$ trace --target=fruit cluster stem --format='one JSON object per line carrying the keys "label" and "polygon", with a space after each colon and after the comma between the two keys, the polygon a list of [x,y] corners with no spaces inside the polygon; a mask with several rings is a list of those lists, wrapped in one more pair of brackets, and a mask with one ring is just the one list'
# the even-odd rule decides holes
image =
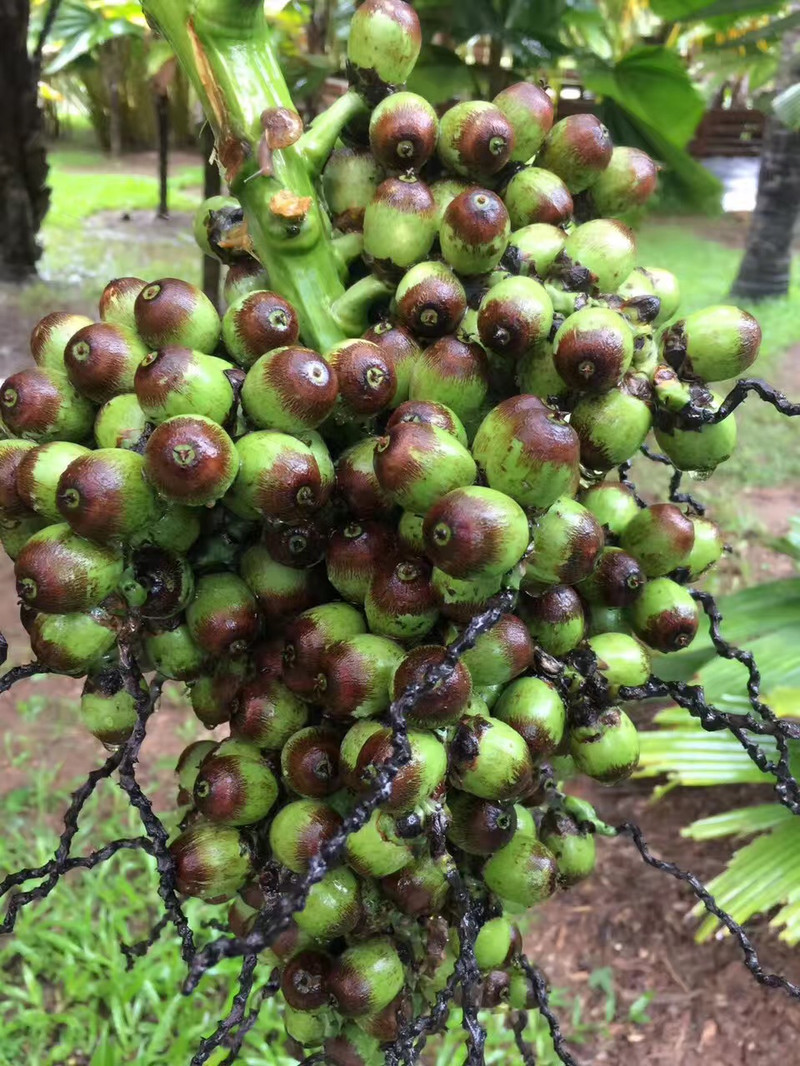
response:
{"label": "fruit cluster stem", "polygon": [[217,158],[232,192],[242,203],[254,252],[268,272],[271,287],[297,308],[304,341],[322,352],[347,337],[332,308],[344,292],[339,259],[333,248],[330,226],[314,185],[313,176],[321,167],[326,148],[332,146],[342,126],[362,107],[358,98],[348,93],[327,121],[318,122],[292,146],[272,151],[271,174],[262,173],[258,149],[262,137],[261,114],[265,109],[294,107],[281,71],[261,0],[142,0],[146,16],[171,45],[180,64],[194,86],[215,135]]}

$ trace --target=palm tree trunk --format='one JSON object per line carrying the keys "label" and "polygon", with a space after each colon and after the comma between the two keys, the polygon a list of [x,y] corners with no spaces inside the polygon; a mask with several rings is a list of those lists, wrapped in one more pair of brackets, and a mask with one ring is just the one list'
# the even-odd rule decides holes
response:
{"label": "palm tree trunk", "polygon": [[157,118],[158,140],[159,203],[156,217],[163,219],[169,219],[168,190],[169,122],[169,98],[166,92],[155,91],[154,95]]}
{"label": "palm tree trunk", "polygon": [[[201,132],[200,139],[204,162],[204,199],[217,195],[221,192],[221,177],[219,167],[214,156],[215,143],[213,133],[210,127],[206,122]],[[219,307],[221,272],[221,262],[214,257],[203,255],[202,260],[202,287],[205,294],[212,302],[215,307]]]}
{"label": "palm tree trunk", "polygon": [[[766,127],[759,178],[757,200],[749,231],[747,245],[730,295],[754,300],[784,295],[788,292],[791,266],[791,247],[793,232],[800,210],[800,131],[791,130],[780,122],[775,115],[770,115]],[[782,45],[781,63],[776,83],[778,93],[800,78],[800,30],[785,34]]]}
{"label": "palm tree trunk", "polygon": [[6,102],[3,118],[0,122],[0,279],[18,281],[35,274],[37,261],[41,253],[36,234],[49,206],[50,191],[46,184],[48,171],[45,146],[43,117],[38,104],[38,64],[29,57],[27,47],[29,0],[0,0],[0,98]]}

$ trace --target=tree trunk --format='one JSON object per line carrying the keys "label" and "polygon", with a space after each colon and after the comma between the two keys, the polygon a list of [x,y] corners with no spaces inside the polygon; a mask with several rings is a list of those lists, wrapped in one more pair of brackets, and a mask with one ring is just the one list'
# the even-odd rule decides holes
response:
{"label": "tree trunk", "polygon": [[169,99],[167,93],[156,91],[154,95],[157,118],[158,138],[159,204],[157,214],[158,218],[165,219],[169,218],[168,195],[168,164],[169,142]]}
{"label": "tree trunk", "polygon": [[[791,266],[791,246],[794,227],[800,211],[800,131],[794,131],[783,125],[774,114],[767,120],[759,176],[757,200],[748,235],[747,247],[730,295],[754,300],[784,295],[788,292]],[[783,37],[781,63],[776,83],[776,91],[781,91],[800,78],[800,31],[792,31]]]}
{"label": "tree trunk", "polygon": [[502,60],[504,52],[504,43],[501,38],[493,37],[490,42],[488,61],[489,93],[490,98],[494,98],[505,86],[508,80],[506,73],[502,65]]}
{"label": "tree trunk", "polygon": [[29,0],[0,0],[0,97],[6,102],[4,115],[0,123],[0,279],[18,281],[35,274],[37,261],[41,253],[37,233],[49,205],[50,191],[46,184],[48,171],[42,114],[38,105],[38,72],[27,51]]}
{"label": "tree trunk", "polygon": [[[201,131],[200,140],[204,163],[204,199],[217,195],[221,192],[221,177],[214,153],[214,136],[210,126],[206,123]],[[202,287],[205,294],[211,301],[215,307],[219,307],[220,284],[221,278],[221,262],[214,257],[204,255],[202,265]]]}

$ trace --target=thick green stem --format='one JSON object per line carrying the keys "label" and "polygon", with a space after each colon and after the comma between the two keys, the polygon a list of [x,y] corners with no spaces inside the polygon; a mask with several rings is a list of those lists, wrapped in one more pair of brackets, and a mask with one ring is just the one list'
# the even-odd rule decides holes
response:
{"label": "thick green stem", "polygon": [[298,142],[296,147],[305,160],[311,174],[315,176],[320,173],[342,131],[350,120],[366,110],[366,106],[358,94],[351,90],[337,99],[332,105],[314,119],[311,125]]}
{"label": "thick green stem", "polygon": [[[346,337],[331,309],[343,293],[339,259],[332,245],[330,224],[318,200],[308,163],[298,144],[273,152],[271,176],[259,174],[257,147],[262,134],[260,115],[267,108],[292,107],[291,98],[279,67],[264,14],[262,0],[143,0],[143,8],[172,46],[198,94],[216,137],[218,157],[232,191],[242,204],[255,251],[270,275],[270,284],[297,308],[304,342],[323,352]],[[317,138],[320,152],[325,139]],[[355,105],[348,101],[342,112]]]}
{"label": "thick green stem", "polygon": [[338,235],[333,238],[333,246],[339,262],[342,277],[347,278],[349,265],[361,255],[363,250],[363,233],[358,231]]}
{"label": "thick green stem", "polygon": [[392,287],[374,276],[366,276],[353,284],[336,302],[332,309],[333,314],[342,329],[350,336],[360,336],[368,327],[368,314],[371,307],[392,292]]}

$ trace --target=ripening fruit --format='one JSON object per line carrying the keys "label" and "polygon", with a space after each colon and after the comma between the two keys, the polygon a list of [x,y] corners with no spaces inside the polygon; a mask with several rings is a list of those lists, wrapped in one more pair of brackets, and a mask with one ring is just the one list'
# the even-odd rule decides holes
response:
{"label": "ripening fruit", "polygon": [[[381,805],[382,809],[395,813],[411,811],[430,797],[443,784],[447,770],[447,753],[443,744],[430,733],[410,730],[408,734],[410,759],[393,778],[387,796]],[[391,729],[372,720],[355,722],[344,736],[340,749],[340,768],[343,784],[354,793],[370,792],[376,773],[393,757],[394,749]]]}
{"label": "ripening fruit", "polygon": [[208,730],[230,720],[235,708],[235,701],[243,685],[247,672],[247,662],[240,659],[232,659],[226,662],[217,663],[211,671],[197,674],[189,683],[189,692],[192,709],[198,719]]}
{"label": "ripening fruit", "polygon": [[509,843],[490,857],[483,867],[483,879],[488,888],[501,898],[528,908],[548,898],[555,892],[557,881],[557,866],[554,856],[542,843],[524,833],[517,832]]}
{"label": "ripening fruit", "polygon": [[0,387],[0,417],[10,433],[17,437],[39,443],[55,440],[80,442],[90,436],[95,409],[89,400],[79,394],[66,379],[63,372],[36,367],[25,369],[9,376]]}
{"label": "ripening fruit", "polygon": [[[503,196],[513,230],[517,231],[522,227],[542,223],[557,227],[571,219],[573,211],[573,200],[568,188],[558,175],[539,167],[526,167],[516,173],[506,186]],[[565,237],[562,233],[562,245]]]}
{"label": "ripening fruit", "polygon": [[525,740],[532,758],[537,763],[553,754],[559,746],[564,734],[566,722],[566,712],[564,704],[555,687],[547,681],[534,677],[523,677],[514,681],[505,688],[493,709],[494,716],[513,728]]}
{"label": "ripening fruit", "polygon": [[606,471],[625,462],[637,453],[652,425],[651,386],[645,374],[627,373],[619,385],[602,394],[581,396],[572,411],[570,423],[580,440],[581,464],[590,469]]}
{"label": "ripening fruit", "polygon": [[400,422],[375,444],[374,469],[381,487],[393,501],[407,511],[423,514],[439,499],[453,489],[473,484],[476,476],[476,465],[470,453],[447,431],[431,424]]}
{"label": "ripening fruit", "polygon": [[335,149],[328,158],[322,173],[322,188],[325,201],[334,228],[344,233],[362,231],[365,211],[385,175],[370,151],[343,147]]}
{"label": "ripening fruit", "polygon": [[459,274],[476,275],[488,273],[498,266],[506,249],[511,227],[508,212],[503,202],[495,193],[479,188],[471,188],[455,197],[445,211],[439,231],[442,253],[447,263]]}
{"label": "ripening fruit", "polygon": [[375,450],[380,438],[376,437],[365,437],[342,452],[336,462],[336,495],[342,499],[353,516],[359,519],[370,518],[389,518],[395,510],[395,506],[391,498],[381,487],[374,469]]}
{"label": "ripening fruit", "polygon": [[236,449],[239,454],[239,469],[235,480],[223,502],[240,517],[254,520],[263,517],[289,521],[300,520],[325,505],[333,491],[334,473],[332,462],[324,444],[314,449],[297,437],[274,431],[256,431],[237,440]]}
{"label": "ripening fruit", "polygon": [[503,915],[491,919],[484,923],[477,935],[474,948],[476,964],[483,971],[497,970],[507,966],[522,949],[521,935],[517,926],[507,917]]}
{"label": "ripening fruit", "polygon": [[331,961],[328,955],[316,950],[304,950],[292,956],[283,967],[281,975],[281,991],[286,1002],[290,1008],[299,1012],[317,1012],[329,1003],[330,997],[328,983]]}
{"label": "ripening fruit", "polygon": [[449,108],[441,118],[438,145],[439,157],[446,168],[463,177],[478,181],[485,180],[498,173],[509,160],[515,145],[514,129],[505,114],[495,105],[485,101],[464,101]]}
{"label": "ripening fruit", "polygon": [[4,550],[11,560],[15,560],[31,535],[43,528],[47,521],[37,515],[29,514],[20,516],[6,517],[0,517],[0,540]]}
{"label": "ripening fruit", "polygon": [[197,583],[194,598],[187,608],[186,615],[188,627],[192,637],[199,647],[214,657],[242,654],[257,637],[260,626],[256,601],[246,583],[235,574],[220,573],[202,576]]}
{"label": "ripening fruit", "polygon": [[[34,447],[26,442],[16,441],[2,441],[6,457],[13,460],[16,470],[16,476],[11,476],[10,483],[16,490],[13,495],[6,489],[11,505],[11,510],[4,509],[6,514],[25,514],[29,508],[35,511],[49,522],[56,523],[63,520],[57,505],[56,497],[59,478],[72,461],[80,456],[89,454],[88,449],[80,445],[64,441],[54,441]],[[15,495],[18,503],[12,502]]]}
{"label": "ripening fruit", "polygon": [[668,578],[662,577],[648,582],[629,610],[629,618],[636,635],[653,649],[666,653],[678,651],[688,646],[695,637],[699,624],[699,608],[687,589]]}
{"label": "ripening fruit", "polygon": [[77,533],[99,543],[126,541],[151,522],[156,512],[156,496],[144,476],[145,465],[142,455],[127,449],[110,448],[96,450],[75,458],[63,472],[58,482],[56,500],[60,514]]}
{"label": "ripening fruit", "polygon": [[609,132],[596,117],[590,114],[576,114],[564,118],[555,123],[547,137],[537,158],[537,163],[561,177],[573,195],[580,192],[594,184],[610,163],[613,147]]}
{"label": "ripening fruit", "polygon": [[721,558],[725,550],[725,543],[721,530],[713,521],[700,517],[691,517],[695,535],[692,548],[684,564],[689,572],[689,581],[695,581]]}
{"label": "ripening fruit", "polygon": [[267,764],[256,757],[212,753],[201,764],[192,789],[196,807],[205,818],[215,823],[239,826],[248,825],[263,819],[272,808],[278,796],[278,784]]}
{"label": "ripening fruit", "polygon": [[191,349],[209,354],[214,352],[219,341],[221,327],[219,317],[212,303],[199,288],[177,278],[164,278],[146,285],[135,299],[134,310],[136,330],[145,343],[152,349],[174,346]]}
{"label": "ripening fruit", "polygon": [[502,574],[518,563],[528,547],[529,537],[528,519],[521,507],[508,496],[494,489],[481,487],[458,488],[446,495],[427,512],[423,528],[427,554],[436,567],[457,578],[469,579]]}
{"label": "ripening fruit", "polygon": [[618,295],[625,299],[635,299],[639,297],[655,296],[659,301],[659,311],[653,322],[654,326],[668,322],[675,314],[680,304],[680,290],[678,280],[672,273],[662,268],[654,267],[637,267],[619,287]]}
{"label": "ripening fruit", "polygon": [[519,733],[504,722],[478,715],[463,718],[455,733],[450,746],[449,779],[456,788],[480,798],[498,802],[514,801],[525,795],[532,785],[534,764],[525,741]]}
{"label": "ripening fruit", "polygon": [[371,632],[406,642],[415,641],[425,636],[435,624],[438,617],[438,610],[430,581],[431,565],[423,558],[399,560],[385,560],[378,563],[366,593],[364,604],[367,621]]}
{"label": "ripening fruit", "polygon": [[51,525],[32,535],[20,552],[15,567],[17,593],[25,605],[44,612],[63,614],[88,610],[98,605],[115,590],[123,573],[123,559],[117,550],[92,543],[76,535],[67,523]]}
{"label": "ripening fruit", "polygon": [[220,902],[233,896],[253,874],[252,856],[244,837],[236,827],[199,822],[182,832],[168,848],[175,866],[178,891],[198,897],[208,902]]}
{"label": "ripening fruit", "polygon": [[405,972],[403,964],[390,938],[383,937],[360,942],[348,948],[334,960],[328,979],[328,987],[341,1013],[349,1017],[374,1013],[381,1010],[398,995],[405,982]]}
{"label": "ripening fruit", "polygon": [[501,804],[451,789],[447,793],[447,801],[451,816],[446,834],[455,846],[470,855],[491,855],[510,842],[517,828],[516,808],[510,804]]}
{"label": "ripening fruit", "polygon": [[636,247],[632,231],[620,221],[600,218],[586,222],[574,229],[568,236],[563,249],[564,255],[571,265],[589,271],[593,289],[602,293],[612,293],[629,276],[635,265]]}
{"label": "ripening fruit", "polygon": [[636,727],[626,713],[617,707],[610,707],[599,714],[593,722],[574,726],[569,731],[569,751],[579,771],[594,779],[607,784],[617,783],[628,778],[638,765],[640,746]]}
{"label": "ripening fruit", "polygon": [[144,454],[144,468],[147,479],[160,495],[168,501],[198,507],[212,504],[222,497],[232,485],[239,468],[239,455],[231,439],[218,423],[201,416],[181,415],[168,419],[157,426],[148,439]]}
{"label": "ripening fruit", "polygon": [[608,165],[591,187],[591,199],[595,214],[602,216],[612,216],[624,214],[644,205],[655,192],[658,180],[658,166],[648,154],[637,148],[622,146],[613,149]]}
{"label": "ripening fruit", "polygon": [[77,331],[93,324],[92,319],[65,311],[50,312],[33,327],[30,339],[30,348],[33,360],[37,366],[54,372],[63,378],[66,372],[64,361],[64,351],[67,344]]}
{"label": "ripening fruit", "polygon": [[558,881],[561,887],[569,888],[588,877],[594,872],[596,857],[595,839],[591,832],[581,829],[572,817],[567,814],[551,808],[546,813],[543,819],[540,834],[542,842],[555,857],[558,868]]}
{"label": "ripening fruit", "polygon": [[338,734],[321,726],[310,726],[297,731],[286,741],[281,750],[281,770],[284,783],[292,791],[306,798],[321,799],[337,791],[340,785],[339,762],[339,751],[340,743]]}
{"label": "ripening fruit", "polygon": [[477,614],[487,609],[489,600],[500,590],[502,575],[491,574],[473,579],[464,580],[453,577],[435,566],[430,577],[435,598],[441,614],[452,621],[466,624]]}
{"label": "ripening fruit", "polygon": [[412,371],[409,393],[411,401],[432,402],[449,408],[459,421],[469,421],[477,415],[483,405],[489,389],[489,368],[485,350],[478,344],[463,341],[454,336],[446,336],[438,339],[422,352]]}
{"label": "ripening fruit", "polygon": [[517,608],[520,616],[524,621],[534,642],[547,653],[561,657],[576,647],[583,638],[586,625],[582,600],[575,590],[568,586],[559,585],[534,595],[522,594]]}
{"label": "ripening fruit", "polygon": [[553,320],[552,302],[543,286],[533,278],[520,276],[505,278],[488,291],[481,302],[478,315],[478,330],[482,344],[493,352],[512,358],[518,358],[533,347],[540,339],[549,335]]}
{"label": "ripening fruit", "polygon": [[351,868],[362,877],[371,877],[382,878],[405,868],[413,861],[414,855],[408,843],[398,834],[395,819],[386,812],[375,810],[366,824],[360,829],[348,836],[346,846],[347,861]]}
{"label": "ripening fruit", "polygon": [[694,526],[692,520],[682,513],[677,506],[667,503],[661,503],[642,509],[628,524],[620,539],[620,544],[623,549],[638,560],[647,577],[662,577],[679,567],[685,565],[694,543]]}
{"label": "ripening fruit", "polygon": [[[405,717],[409,725],[419,729],[436,729],[457,723],[466,709],[472,692],[472,680],[469,670],[463,661],[458,660],[452,670],[431,690],[425,691],[415,698]],[[428,672],[441,666],[447,655],[446,649],[439,645],[421,645],[408,653],[397,666],[392,681],[392,700],[399,700],[408,689],[424,684]]]}
{"label": "ripening fruit", "polygon": [[354,339],[341,342],[326,353],[325,360],[333,372],[338,384],[338,396],[341,415],[347,419],[355,417],[371,417],[390,405],[397,389],[397,377],[390,359],[375,343],[362,339]]}
{"label": "ripening fruit", "polygon": [[579,584],[578,590],[589,603],[609,607],[621,608],[631,605],[639,595],[646,582],[646,577],[638,561],[619,547],[607,546],[600,553],[591,574]]}
{"label": "ripening fruit", "polygon": [[227,269],[223,285],[223,298],[226,306],[230,306],[243,296],[254,291],[263,291],[269,289],[269,278],[262,264],[255,257],[248,257],[231,264]]}
{"label": "ripening fruit", "polygon": [[597,519],[606,534],[606,542],[609,543],[609,537],[620,538],[630,522],[640,511],[633,491],[621,482],[600,482],[582,491],[579,496],[579,500]]}
{"label": "ripening fruit", "polygon": [[390,705],[391,679],[395,669],[403,657],[403,650],[396,642],[383,636],[365,633],[334,642],[324,652],[317,677],[313,702],[320,704],[331,717],[338,718],[346,717],[361,718],[383,713]]}
{"label": "ripening fruit", "polygon": [[192,803],[192,793],[194,785],[201,763],[217,746],[217,742],[212,740],[199,740],[188,745],[181,754],[175,767],[178,784],[178,805],[185,805]]}
{"label": "ripening fruit", "polygon": [[292,736],[305,725],[308,719],[308,707],[277,678],[268,676],[258,676],[244,684],[234,698],[231,717],[231,736],[250,741],[260,749],[280,751]]}
{"label": "ripening fruit", "polygon": [[377,344],[393,369],[396,379],[396,387],[394,395],[390,403],[390,407],[397,408],[407,401],[413,368],[421,352],[420,346],[410,331],[401,325],[394,325],[384,321],[371,328],[363,335],[363,339]]}
{"label": "ripening fruit", "polygon": [[413,69],[421,48],[421,30],[418,17],[410,4],[397,0],[366,0],[356,10],[351,20],[347,45],[348,65],[356,77],[356,82],[367,90],[379,84],[398,85],[405,82]]}
{"label": "ripening fruit", "polygon": [[140,406],[149,420],[158,423],[175,416],[184,414],[205,416],[222,425],[228,420],[234,405],[234,391],[227,372],[232,372],[232,368],[221,360],[186,347],[167,347],[152,351],[141,360],[135,374],[134,387]]}
{"label": "ripening fruit", "polygon": [[[241,367],[248,370],[261,356],[286,347],[293,351],[299,334],[299,323],[295,312],[291,305],[276,293],[269,291],[255,291],[244,296],[230,306],[223,317],[222,333],[226,348],[232,359]],[[276,424],[274,428],[283,428]]]}
{"label": "ripening fruit", "polygon": [[153,630],[145,635],[144,647],[147,658],[157,673],[164,677],[175,680],[192,681],[201,674],[205,661],[206,655],[195,642],[186,624],[175,625],[172,621],[165,623],[165,628]]}
{"label": "ripening fruit", "polygon": [[402,278],[395,292],[395,299],[397,316],[404,325],[415,334],[422,337],[438,337],[453,332],[461,321],[467,307],[466,293],[462,284],[445,263],[433,261],[415,264]]}
{"label": "ripening fruit", "polygon": [[433,107],[425,98],[410,92],[398,92],[385,97],[372,111],[369,126],[370,150],[378,163],[390,171],[419,170],[430,158],[435,150],[438,137],[438,118]]}
{"label": "ripening fruit", "polygon": [[415,864],[395,874],[381,879],[381,891],[397,908],[401,913],[413,918],[433,917],[442,913],[451,890],[451,886],[447,876],[455,867],[450,856],[443,856],[439,858],[423,857]]}
{"label": "ripening fruit", "polygon": [[573,584],[585,578],[592,572],[596,560],[604,545],[603,530],[591,512],[570,497],[564,496],[556,500],[544,514],[534,521],[532,528],[531,550],[526,559],[526,579],[552,584]]}
{"label": "ripening fruit", "polygon": [[188,552],[200,535],[201,527],[197,512],[189,508],[175,504],[166,506],[160,516],[134,539],[133,543],[151,543],[160,547],[166,547],[181,553]]}
{"label": "ripening fruit", "polygon": [[[660,448],[680,471],[689,471],[708,476],[723,462],[729,459],[736,447],[737,429],[734,415],[730,414],[719,422],[704,424],[697,429],[684,429],[661,422],[656,418],[654,428],[656,440]],[[702,405],[713,412],[721,404],[721,397],[710,393],[710,401]],[[656,395],[659,399],[659,379],[657,375],[656,382]]]}
{"label": "ripening fruit", "polygon": [[97,413],[94,424],[94,438],[98,448],[124,448],[141,451],[153,427],[146,417],[135,394],[131,392],[116,396],[104,404]]}
{"label": "ripening fruit", "polygon": [[633,357],[633,333],[625,319],[615,311],[600,307],[586,307],[569,316],[558,330],[554,342],[554,361],[556,369],[566,384],[575,389],[596,392],[605,392],[612,388],[629,367]]}
{"label": "ripening fruit", "polygon": [[378,564],[396,553],[395,533],[391,526],[370,519],[349,523],[331,533],[326,554],[326,568],[328,580],[342,597],[350,602],[363,605],[370,584]]}
{"label": "ripening fruit", "polygon": [[[30,509],[33,505],[20,491],[18,480],[20,466],[28,453],[41,453],[44,448],[52,448],[52,444],[36,448],[32,442],[15,439],[1,439],[0,444],[0,515],[3,519],[30,516]],[[68,449],[72,446],[63,441],[57,444]],[[39,465],[39,458],[32,461]]]}
{"label": "ripening fruit", "polygon": [[285,631],[285,642],[282,655],[282,678],[287,688],[298,696],[308,699],[312,697],[316,678],[324,652],[331,643],[364,633],[366,628],[362,614],[349,604],[334,602],[314,607],[300,614],[290,622]]}
{"label": "ripening fruit", "polygon": [[116,395],[132,392],[136,367],[149,350],[137,335],[127,328],[110,323],[100,322],[81,328],[67,343],[63,358],[69,380],[80,393],[95,403],[102,404]]}
{"label": "ripening fruit", "polygon": [[517,396],[504,401],[488,413],[473,439],[472,452],[485,474],[489,487],[505,493],[525,508],[547,508],[563,495],[576,492],[580,476],[580,459],[579,442],[575,430],[534,396]]}
{"label": "ripening fruit", "polygon": [[557,226],[544,222],[522,226],[511,233],[503,261],[513,272],[525,276],[544,278],[549,275],[565,244],[566,235],[562,229]]}
{"label": "ripening fruit", "polygon": [[681,373],[708,382],[721,381],[738,376],[756,360],[761,342],[761,327],[752,315],[733,306],[720,305],[705,308],[691,314],[670,328],[664,341],[666,358],[672,367]]}
{"label": "ripening fruit", "polygon": [[194,573],[187,559],[172,551],[152,545],[143,545],[134,550],[130,558],[130,564],[121,579],[119,589],[131,607],[136,609],[143,618],[169,618],[183,610],[194,594]]}
{"label": "ripening fruit", "polygon": [[[88,676],[82,690],[79,713],[82,724],[105,745],[110,746],[124,743],[132,732],[137,720],[137,701],[135,691],[131,691],[133,684],[128,685],[122,672],[116,667],[108,667]],[[142,679],[139,696],[147,696],[147,683]]]}
{"label": "ripening fruit", "polygon": [[373,268],[382,274],[390,276],[405,272],[408,268],[427,257],[437,233],[438,216],[435,202],[428,186],[413,175],[403,175],[399,177],[386,179],[377,189],[364,214],[364,255]]}
{"label": "ripening fruit", "polygon": [[448,432],[462,445],[466,447],[467,443],[467,436],[463,424],[456,414],[446,405],[430,401],[420,400],[409,400],[398,407],[388,419],[386,427],[387,431],[402,423],[427,424],[435,426]]}
{"label": "ripening fruit", "polygon": [[318,853],[324,843],[338,833],[343,821],[333,808],[323,803],[309,799],[299,799],[286,804],[276,813],[270,826],[269,841],[273,858],[295,873],[302,873],[306,871],[310,862]]}
{"label": "ripening fruit", "polygon": [[342,1022],[330,1008],[322,1007],[312,1012],[297,1010],[286,1003],[282,1009],[282,1018],[285,1031],[290,1040],[302,1048],[311,1048],[318,1047],[332,1038],[336,1038]]}
{"label": "ripening fruit", "polygon": [[[533,647],[528,629],[520,618],[507,612],[492,629],[478,637],[474,647],[462,655],[461,660],[469,669],[474,686],[478,687],[503,685],[522,673],[530,666],[533,655]],[[449,641],[454,640],[456,633],[455,628],[450,626],[445,637]]]}
{"label": "ripening fruit", "polygon": [[537,85],[530,82],[517,82],[503,90],[494,98],[493,103],[505,116],[511,125],[514,133],[514,147],[510,157],[511,161],[524,163],[529,161],[538,150],[552,127],[554,115],[554,105],[549,95]]}
{"label": "ripening fruit", "polygon": [[304,907],[295,913],[295,920],[300,930],[319,941],[326,942],[349,933],[355,929],[361,917],[360,890],[358,878],[346,866],[329,870],[322,879],[311,887]]}
{"label": "ripening fruit", "polygon": [[35,613],[26,626],[34,658],[50,671],[77,677],[97,668],[116,643],[118,621],[108,612],[99,607],[89,611],[63,614]]}
{"label": "ripening fruit", "polygon": [[244,412],[253,424],[261,428],[273,429],[291,433],[314,428],[324,421],[333,410],[339,391],[336,371],[315,352],[302,347],[290,346],[267,351],[252,364],[243,383],[241,396]]}

